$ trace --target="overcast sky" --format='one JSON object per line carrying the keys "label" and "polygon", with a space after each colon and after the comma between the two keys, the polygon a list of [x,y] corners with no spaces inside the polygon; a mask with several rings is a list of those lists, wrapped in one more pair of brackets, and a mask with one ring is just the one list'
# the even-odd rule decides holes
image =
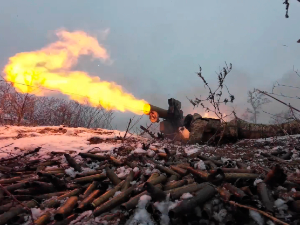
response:
{"label": "overcast sky", "polygon": [[[228,78],[227,83],[231,91],[237,98],[235,105],[239,108],[241,114],[246,106],[246,91],[254,87],[269,90],[275,80],[294,84],[300,80],[294,77],[293,67],[300,69],[300,44],[296,43],[300,36],[299,24],[300,18],[300,4],[295,0],[291,0],[289,19],[284,18],[285,8],[281,0],[273,1],[250,0],[246,1],[235,0],[217,1],[197,0],[181,1],[183,0],[147,1],[134,0],[118,1],[87,0],[83,1],[66,0],[62,1],[14,0],[0,2],[0,67],[3,68],[9,57],[21,52],[37,50],[55,40],[54,31],[63,27],[69,31],[81,30],[99,37],[99,41],[109,51],[113,64],[105,65],[98,61],[87,58],[82,59],[77,68],[99,77],[103,80],[114,81],[122,86],[136,97],[144,99],[155,105],[167,108],[167,98],[173,97],[181,101],[186,114],[192,112],[192,108],[185,96],[192,97],[205,93],[203,85],[195,73],[201,65],[208,82],[214,84],[217,80],[215,72],[226,61],[233,64],[234,69]],[[116,113],[114,124],[119,129],[125,129],[129,118],[134,115],[128,113]],[[280,104],[273,103],[265,108],[271,112],[277,112],[283,109]],[[265,122],[266,118],[262,113],[260,122]],[[109,31],[104,41],[103,34],[105,30]]]}

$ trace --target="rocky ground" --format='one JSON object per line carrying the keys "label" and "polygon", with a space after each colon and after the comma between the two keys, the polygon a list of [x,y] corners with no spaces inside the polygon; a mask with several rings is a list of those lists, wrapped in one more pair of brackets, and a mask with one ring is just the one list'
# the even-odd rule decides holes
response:
{"label": "rocky ground", "polygon": [[128,132],[124,140],[125,132],[96,129],[57,127],[26,127],[2,126],[0,132],[0,224],[144,224],[269,224],[300,224],[300,155],[300,135],[254,140],[244,140],[234,144],[217,147],[173,143],[167,140],[150,139],[133,135]]}

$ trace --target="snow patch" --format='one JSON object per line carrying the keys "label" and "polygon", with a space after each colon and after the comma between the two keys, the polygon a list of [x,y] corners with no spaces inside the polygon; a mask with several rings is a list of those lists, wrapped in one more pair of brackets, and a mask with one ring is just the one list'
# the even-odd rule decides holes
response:
{"label": "snow patch", "polygon": [[264,181],[261,179],[256,179],[254,182],[254,186],[258,186],[256,185],[260,183]]}
{"label": "snow patch", "polygon": [[75,131],[74,133],[74,129],[70,128],[68,128],[66,133],[64,134],[69,135],[74,135]]}
{"label": "snow patch", "polygon": [[122,167],[117,168],[116,173],[119,178],[124,178],[129,174],[132,169],[131,168],[127,168],[127,170],[124,166]]}
{"label": "snow patch", "polygon": [[222,223],[225,218],[227,215],[227,210],[225,209],[221,209],[218,213],[214,212],[214,216],[213,214],[214,219],[221,223]]}
{"label": "snow patch", "polygon": [[193,197],[193,195],[189,193],[185,193],[179,198],[182,199],[188,199]]}
{"label": "snow patch", "polygon": [[168,215],[169,210],[171,205],[174,205],[172,204],[174,203],[169,200],[170,196],[170,194],[168,194],[166,200],[166,201],[159,202],[155,202],[154,205],[161,213],[161,217],[160,224],[163,225],[168,225],[170,221],[170,219]]}
{"label": "snow patch", "polygon": [[231,159],[229,159],[225,157],[221,157],[221,161],[224,163],[230,160]]}
{"label": "snow patch", "polygon": [[[82,213],[74,220],[70,222],[70,225],[79,225],[83,224],[82,221],[83,218],[88,217],[92,214],[92,210],[88,210],[90,211],[86,211]],[[83,223],[87,225],[88,224],[90,223]]]}
{"label": "snow patch", "polygon": [[152,170],[148,168],[145,170],[145,175],[148,175],[152,174]]}
{"label": "snow patch", "polygon": [[249,214],[252,219],[259,225],[264,225],[264,219],[258,212],[251,210],[249,210]]}
{"label": "snow patch", "polygon": [[43,213],[43,210],[42,210],[38,208],[31,208],[32,215],[34,220],[35,220],[40,217]]}
{"label": "snow patch", "polygon": [[285,204],[286,202],[285,201],[279,198],[280,199],[277,199],[274,203],[277,208],[279,211],[282,210],[287,210],[288,208],[289,207]]}
{"label": "snow patch", "polygon": [[78,173],[79,175],[79,172],[74,170],[75,169],[71,167],[67,169],[65,169],[66,174],[73,178],[75,178]]}
{"label": "snow patch", "polygon": [[201,160],[199,161],[198,162],[194,164],[194,168],[197,169],[206,170],[206,168],[205,163]]}
{"label": "snow patch", "polygon": [[150,225],[154,225],[153,220],[152,222],[151,217],[150,215],[145,208],[148,203],[151,199],[151,197],[147,195],[142,195],[144,196],[141,196],[138,203],[137,208],[134,215],[133,216],[130,220],[126,222],[126,225],[144,224]]}
{"label": "snow patch", "polygon": [[140,197],[139,202],[137,207],[140,208],[145,208],[147,204],[151,199],[152,198],[148,195],[144,195]]}
{"label": "snow patch", "polygon": [[121,191],[117,191],[117,193],[116,191],[113,197],[115,197],[122,193]]}
{"label": "snow patch", "polygon": [[170,204],[168,209],[169,211],[175,208],[181,201],[179,200],[175,200],[175,202],[173,202]]}
{"label": "snow patch", "polygon": [[[22,155],[25,151],[33,150],[38,147],[42,147],[40,151],[36,153],[40,159],[44,159],[49,158],[49,154],[53,151],[58,152],[63,152],[63,153],[71,151],[78,154],[82,152],[84,153],[89,151],[91,147],[87,140],[95,135],[95,130],[83,128],[67,128],[67,133],[62,133],[56,132],[59,130],[59,126],[30,127],[4,126],[6,127],[0,127],[0,132],[1,146],[10,145],[4,149],[6,151],[1,151],[0,158],[10,157],[10,153],[12,152],[16,155]],[[103,151],[110,151],[114,148],[118,147],[122,144],[111,143],[107,143],[103,142],[103,143],[93,145],[93,147],[97,147]],[[111,139],[115,137],[115,131],[101,129],[103,132],[103,134],[96,134],[103,139]],[[23,137],[15,139],[21,133]],[[9,144],[14,143],[11,145]]]}
{"label": "snow patch", "polygon": [[135,173],[139,171],[139,168],[137,167],[136,166],[133,170]]}
{"label": "snow patch", "polygon": [[102,162],[99,161],[97,162],[92,162],[86,165],[91,169],[92,170],[93,170],[99,167],[99,164]]}
{"label": "snow patch", "polygon": [[155,154],[155,152],[153,150],[149,149],[147,150],[147,154],[149,157],[153,157]]}
{"label": "snow patch", "polygon": [[185,148],[184,152],[185,150],[185,152],[188,156],[192,154],[196,153],[201,149],[199,147],[191,146],[186,148]]}
{"label": "snow patch", "polygon": [[148,152],[146,151],[141,148],[136,148],[132,153],[142,154],[146,154]]}

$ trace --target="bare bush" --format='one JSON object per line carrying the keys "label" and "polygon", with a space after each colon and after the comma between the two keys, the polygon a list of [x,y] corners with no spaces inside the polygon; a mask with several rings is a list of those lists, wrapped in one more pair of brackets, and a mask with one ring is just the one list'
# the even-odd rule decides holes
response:
{"label": "bare bush", "polygon": [[247,101],[251,106],[251,108],[247,108],[245,113],[243,115],[243,119],[247,119],[256,124],[257,122],[258,117],[260,113],[260,111],[263,105],[270,103],[272,101],[267,98],[261,93],[254,89],[253,91],[248,91],[248,97]]}
{"label": "bare bush", "polygon": [[[276,114],[273,114],[271,115],[270,124],[278,124],[287,123],[292,121],[295,120],[295,118],[292,111],[289,109],[287,110],[286,110]],[[295,113],[296,118],[297,118],[299,113]]]}
{"label": "bare bush", "polygon": [[[286,106],[287,106],[287,110],[277,114],[273,114],[269,112],[263,112],[271,115],[272,120],[271,118],[270,122],[272,123],[285,122],[289,122],[293,120],[299,123],[300,125],[300,112],[299,108],[297,108],[288,103],[285,102],[284,99],[291,99],[300,100],[300,98],[298,94],[299,92],[300,87],[296,86],[294,86],[278,83],[280,82],[275,82],[275,84],[274,84],[271,92],[263,91],[256,89],[259,93],[263,94],[268,97]],[[294,94],[295,95],[291,94],[288,95],[284,93],[284,89],[294,90]],[[300,78],[300,74],[299,74],[298,70],[293,69],[295,75]],[[281,98],[282,100],[278,99]]]}
{"label": "bare bush", "polygon": [[[197,74],[200,77],[204,84],[204,87],[208,89],[208,96],[205,98],[197,98],[197,96],[194,100],[187,98],[194,107],[198,107],[200,105],[207,112],[212,112],[223,122],[225,122],[225,117],[227,117],[235,113],[233,112],[228,115],[223,115],[225,114],[221,112],[220,106],[223,104],[227,104],[228,102],[233,103],[233,102],[235,98],[229,91],[227,87],[224,83],[225,79],[232,69],[232,64],[229,65],[229,67],[225,61],[225,66],[218,72],[216,72],[216,73],[218,77],[218,86],[213,90],[208,83],[202,74],[202,69],[200,66],[199,71]],[[228,94],[228,97],[223,97],[223,88],[226,87],[226,90]],[[208,103],[209,105],[206,104]]]}
{"label": "bare bush", "polygon": [[2,120],[9,121],[9,123],[12,123],[17,125],[21,125],[21,123],[24,123],[24,119],[31,114],[33,114],[35,101],[35,96],[29,93],[24,94],[16,92],[12,86],[10,84],[2,82],[0,88],[0,95],[1,99],[0,106],[2,112],[1,115]]}

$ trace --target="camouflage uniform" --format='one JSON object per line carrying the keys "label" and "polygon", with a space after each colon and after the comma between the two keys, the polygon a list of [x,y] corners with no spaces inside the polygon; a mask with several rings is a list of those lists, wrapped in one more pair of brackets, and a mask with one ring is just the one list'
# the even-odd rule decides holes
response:
{"label": "camouflage uniform", "polygon": [[203,135],[206,125],[207,127],[208,121],[202,119],[201,115],[200,115],[197,113],[195,113],[191,122],[189,129],[190,132],[189,141],[191,144],[200,143],[202,140]]}
{"label": "camouflage uniform", "polygon": [[300,125],[299,121],[294,121],[277,125],[257,124],[250,123],[246,121],[236,118],[230,121],[225,124],[222,124],[219,119],[206,118],[202,118],[199,114],[195,113],[193,116],[189,114],[185,124],[185,127],[190,131],[189,138],[189,143],[194,144],[199,143],[205,143],[213,136],[218,132],[216,136],[216,140],[217,142],[221,136],[222,138],[221,143],[235,142],[239,139],[254,139],[272,137],[277,136],[281,136],[285,135],[285,131],[289,134],[300,134]]}

